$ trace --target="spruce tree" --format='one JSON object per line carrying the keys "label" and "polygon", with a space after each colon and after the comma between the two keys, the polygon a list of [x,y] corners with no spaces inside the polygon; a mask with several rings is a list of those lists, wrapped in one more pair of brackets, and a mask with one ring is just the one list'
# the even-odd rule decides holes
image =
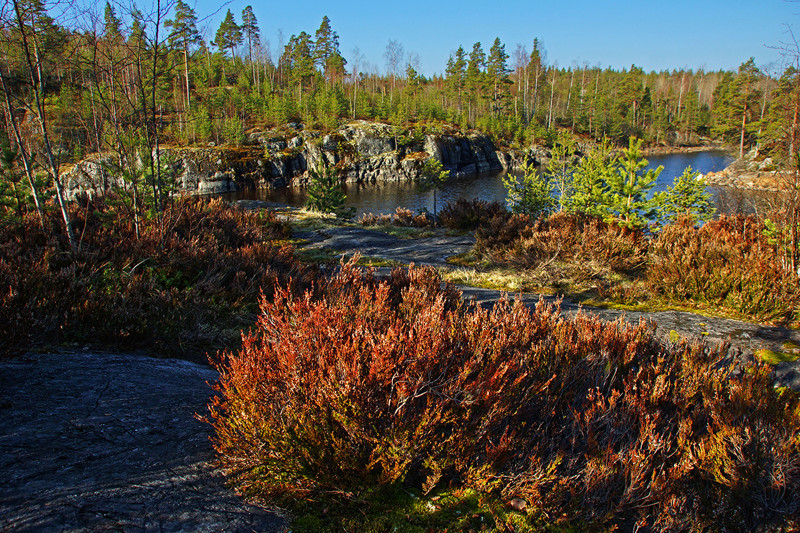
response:
{"label": "spruce tree", "polygon": [[122,42],[121,24],[113,8],[110,3],[106,2],[104,14],[104,35],[107,41],[115,45]]}
{"label": "spruce tree", "polygon": [[501,44],[500,38],[496,38],[491,48],[486,64],[486,75],[492,88],[492,111],[496,118],[502,107],[502,101],[510,81],[508,76],[509,72],[507,65],[508,56],[505,51],[505,45]]}

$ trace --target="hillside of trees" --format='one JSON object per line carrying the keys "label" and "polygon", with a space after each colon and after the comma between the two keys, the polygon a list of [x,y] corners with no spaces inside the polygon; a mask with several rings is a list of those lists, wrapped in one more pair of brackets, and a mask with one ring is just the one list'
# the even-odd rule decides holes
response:
{"label": "hillside of trees", "polygon": [[648,73],[635,66],[621,71],[582,64],[564,67],[548,62],[544,45],[534,37],[530,46],[518,43],[512,51],[497,38],[490,46],[453,44],[455,48],[441,73],[428,77],[420,73],[418,55],[405,53],[402,43],[389,39],[384,51],[385,70],[369,64],[356,49],[346,58],[331,21],[325,16],[316,31],[296,33],[273,49],[266,41],[251,5],[238,14],[228,11],[211,39],[201,36],[199,15],[182,0],[155,3],[148,11],[106,3],[97,14],[81,16],[40,0],[14,0],[0,8],[2,104],[0,108],[2,167],[0,194],[6,212],[38,211],[51,197],[60,207],[68,233],[72,234],[61,181],[64,168],[92,153],[106,153],[108,177],[130,183],[130,208],[137,218],[146,204],[161,212],[168,187],[160,147],[167,145],[239,145],[247,142],[249,133],[296,122],[311,130],[329,131],[353,119],[379,120],[405,129],[420,124],[450,124],[463,129],[475,128],[490,134],[498,147],[525,150],[534,144],[553,146],[560,132],[592,141],[606,140],[624,147],[632,137],[644,140],[645,146],[704,145],[714,141],[737,147],[740,155],[752,147],[783,165],[794,169],[800,110],[800,67],[791,65],[779,77],[763,72],[750,57],[736,72],[679,70]]}
{"label": "hillside of trees", "polygon": [[455,49],[441,73],[428,78],[420,73],[416,54],[406,54],[401,43],[390,39],[384,51],[385,69],[368,64],[356,49],[346,58],[330,20],[325,16],[316,31],[296,33],[275,48],[262,41],[260,25],[250,5],[240,15],[229,11],[210,41],[200,36],[198,14],[181,0],[159,4],[150,12],[108,5],[89,22],[67,17],[53,18],[42,0],[18,0],[6,5],[2,18],[2,126],[12,145],[21,147],[30,157],[48,159],[44,167],[57,174],[58,165],[101,150],[127,154],[162,143],[243,143],[247,130],[296,122],[326,131],[350,119],[373,119],[400,125],[418,121],[444,121],[489,132],[501,146],[525,147],[534,142],[550,145],[558,129],[597,140],[605,137],[622,146],[633,135],[651,145],[701,144],[713,139],[743,149],[756,145],[785,163],[796,149],[799,90],[797,67],[789,67],[779,78],[759,69],[751,57],[736,72],[691,70],[647,72],[635,66],[620,71],[586,64],[564,67],[548,62],[545,48],[538,39],[511,48],[496,38],[493,43],[453,44]]}

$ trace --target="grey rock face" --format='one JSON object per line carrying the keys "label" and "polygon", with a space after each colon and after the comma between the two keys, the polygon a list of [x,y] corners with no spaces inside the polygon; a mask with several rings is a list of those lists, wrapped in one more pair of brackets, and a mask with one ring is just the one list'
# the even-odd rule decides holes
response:
{"label": "grey rock face", "polygon": [[[342,171],[343,179],[349,182],[368,183],[416,179],[424,160],[430,157],[438,158],[454,177],[464,177],[486,172],[499,171],[514,165],[514,161],[498,151],[488,136],[478,133],[459,134],[454,132],[404,137],[391,125],[359,121],[344,126],[328,135],[305,131],[298,125],[286,133],[251,133],[246,147],[162,148],[161,159],[165,162],[164,179],[173,181],[180,190],[196,194],[212,194],[246,188],[267,188],[306,183],[308,179],[308,171],[323,166],[337,165]],[[83,161],[65,175],[70,197],[83,193],[99,194],[110,188],[126,186],[122,179],[110,180],[112,172],[106,156]]]}

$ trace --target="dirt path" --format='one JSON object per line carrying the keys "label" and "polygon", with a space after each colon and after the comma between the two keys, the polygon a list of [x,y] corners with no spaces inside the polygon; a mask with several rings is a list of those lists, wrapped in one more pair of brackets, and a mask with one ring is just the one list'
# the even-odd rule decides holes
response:
{"label": "dirt path", "polygon": [[32,355],[0,363],[0,450],[0,531],[39,532],[123,531],[128,532],[277,532],[286,530],[286,521],[268,509],[244,503],[225,487],[223,476],[209,465],[214,455],[209,440],[211,427],[195,419],[194,413],[203,413],[212,391],[206,382],[218,379],[213,369],[185,361],[158,359],[135,355],[92,354]]}
{"label": "dirt path", "polygon": [[[568,300],[563,300],[560,305],[565,312],[576,312],[581,309],[585,312],[595,314],[606,320],[623,319],[630,322],[642,320],[653,321],[657,326],[657,333],[666,337],[673,331],[681,336],[729,343],[735,351],[740,352],[739,358],[751,359],[754,352],[760,349],[783,351],[782,345],[788,341],[800,345],[800,332],[781,327],[775,327],[737,320],[706,317],[692,313],[675,311],[655,312],[640,312],[581,307]],[[306,248],[322,248],[350,254],[357,252],[368,256],[408,263],[438,267],[448,267],[447,257],[467,252],[475,243],[473,236],[447,236],[443,235],[413,239],[403,239],[377,231],[362,228],[344,227],[333,227],[320,230],[303,232],[297,236],[307,241]],[[785,362],[773,367],[778,384],[800,390],[800,362]],[[491,305],[503,295],[502,291],[464,286],[459,286],[467,299],[473,299],[483,305]],[[513,295],[529,304],[534,304],[541,296],[537,294]]]}

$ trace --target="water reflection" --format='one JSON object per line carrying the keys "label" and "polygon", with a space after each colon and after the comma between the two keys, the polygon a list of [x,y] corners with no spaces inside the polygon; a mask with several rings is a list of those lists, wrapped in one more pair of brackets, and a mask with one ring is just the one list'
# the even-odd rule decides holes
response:
{"label": "water reflection", "polygon": [[[357,214],[366,213],[392,213],[398,205],[418,212],[422,209],[433,210],[433,192],[421,192],[414,183],[398,181],[363,185],[359,184],[348,184],[343,187],[347,195],[346,206],[355,208]],[[703,174],[723,170],[733,159],[729,153],[721,151],[704,151],[691,153],[652,155],[648,157],[650,163],[648,168],[664,167],[652,192],[665,190],[688,165]],[[505,202],[507,194],[502,181],[503,173],[468,178],[454,179],[447,183],[443,190],[437,193],[437,205],[440,207],[449,201],[478,198],[489,201]],[[303,205],[306,199],[305,189],[298,187],[286,187],[281,189],[250,191],[242,191],[235,194],[235,199],[256,199],[298,206]],[[712,190],[721,212],[753,211],[752,194],[718,188]]]}

